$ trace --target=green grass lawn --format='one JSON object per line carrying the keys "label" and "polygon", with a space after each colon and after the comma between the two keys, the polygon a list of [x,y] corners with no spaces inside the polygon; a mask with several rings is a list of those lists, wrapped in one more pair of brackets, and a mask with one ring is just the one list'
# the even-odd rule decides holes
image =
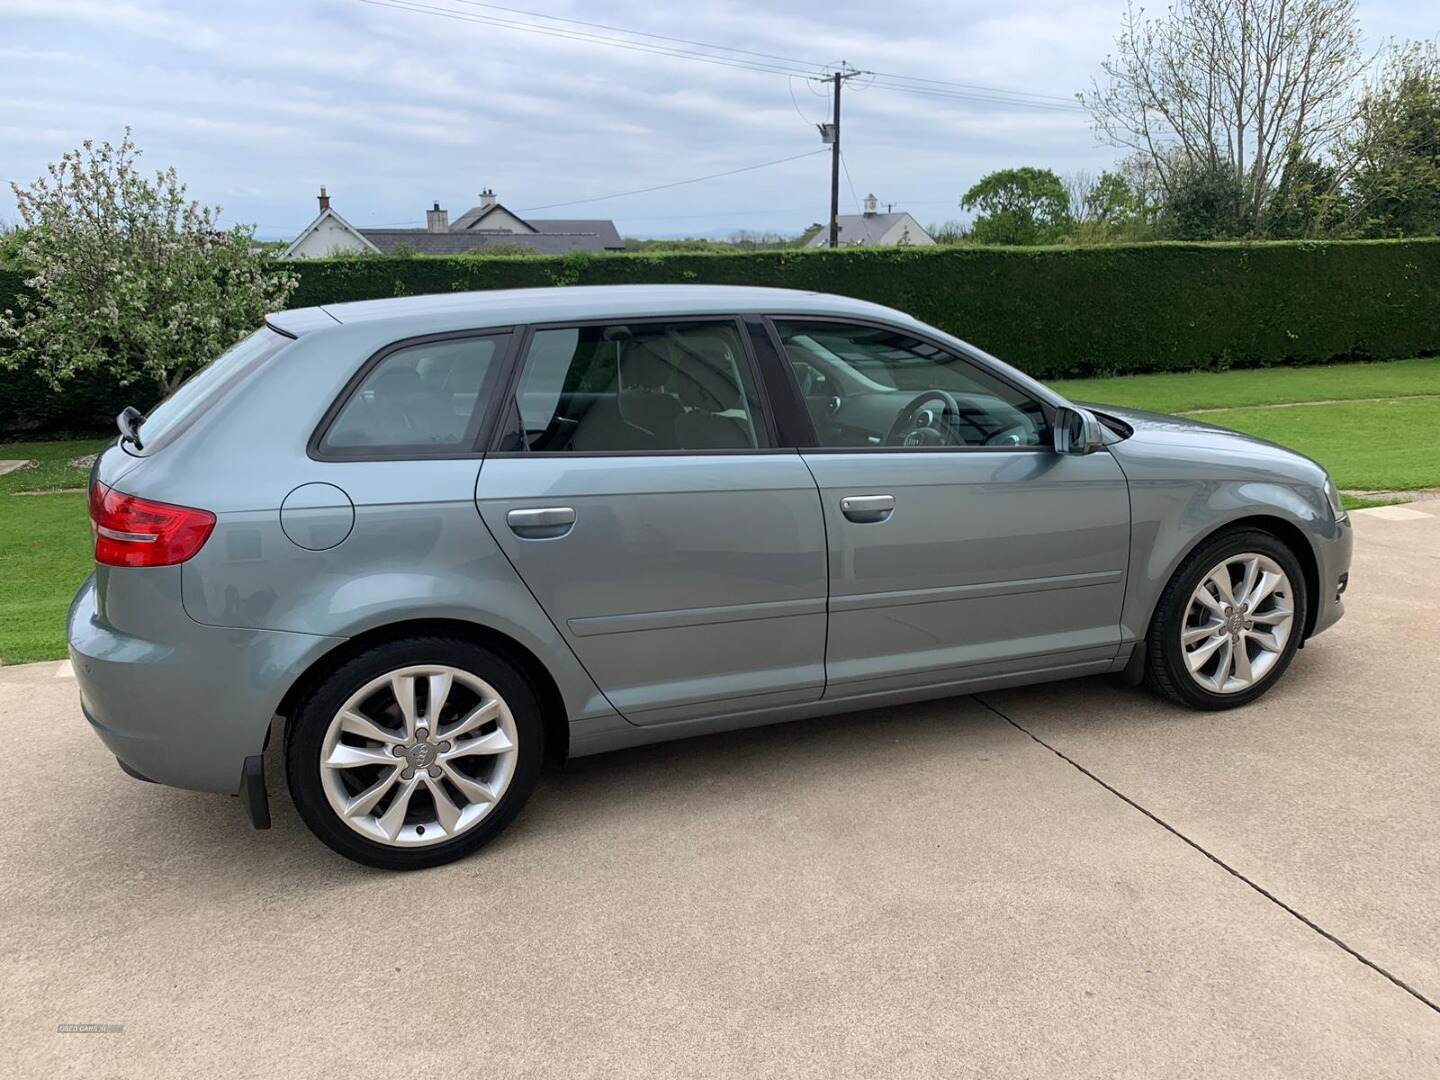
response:
{"label": "green grass lawn", "polygon": [[[1325,465],[1341,489],[1399,491],[1440,486],[1440,357],[1376,363],[1204,373],[1185,373],[1056,382],[1053,387],[1073,399],[1180,414],[1199,411],[1197,419],[1255,435],[1298,450]],[[1347,503],[1356,509],[1363,503],[1347,496]]]}
{"label": "green grass lawn", "polygon": [[[93,570],[93,550],[85,494],[21,496],[0,493],[0,593],[0,663],[8,664],[62,658],[66,655],[65,618],[68,605],[82,581]],[[0,445],[0,458],[9,456],[9,447]]]}
{"label": "green grass lawn", "polygon": [[36,463],[0,477],[0,495],[18,492],[28,492],[70,488],[84,488],[88,481],[89,467],[75,467],[68,464],[77,458],[96,453],[114,440],[109,438],[55,442],[45,442],[0,444],[0,460],[26,459]]}
{"label": "green grass lawn", "polygon": [[1408,490],[1440,486],[1440,397],[1435,398],[1356,402],[1332,406],[1298,406],[1293,408],[1229,410],[1205,414],[1200,419],[1276,442],[1308,455],[1326,466],[1339,488],[1354,490]]}
{"label": "green grass lawn", "polygon": [[1382,362],[1210,372],[1200,372],[1057,381],[1048,384],[1070,399],[1174,413],[1200,409],[1231,408],[1310,401],[1440,395],[1440,357]]}

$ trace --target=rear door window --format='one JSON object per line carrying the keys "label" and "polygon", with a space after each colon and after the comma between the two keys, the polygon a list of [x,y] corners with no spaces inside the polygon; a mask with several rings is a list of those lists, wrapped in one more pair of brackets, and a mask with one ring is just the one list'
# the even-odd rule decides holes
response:
{"label": "rear door window", "polygon": [[623,452],[729,451],[767,448],[772,445],[768,424],[742,340],[733,321],[703,321],[624,323],[540,329],[533,334],[518,389],[517,402],[527,450],[540,452],[604,453]]}

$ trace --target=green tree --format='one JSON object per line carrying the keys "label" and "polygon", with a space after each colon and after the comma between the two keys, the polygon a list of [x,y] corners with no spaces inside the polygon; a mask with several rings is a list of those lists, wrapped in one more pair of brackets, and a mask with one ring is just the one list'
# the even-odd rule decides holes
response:
{"label": "green tree", "polygon": [[1118,173],[1106,171],[1097,178],[1089,193],[1091,216],[1093,220],[1106,224],[1120,224],[1135,216],[1138,210],[1137,197],[1126,178]]}
{"label": "green tree", "polygon": [[26,235],[21,230],[6,222],[0,221],[0,268],[11,266],[18,257],[21,245]]}
{"label": "green tree", "polygon": [[963,209],[977,211],[977,216],[971,228],[971,238],[978,243],[1017,245],[1052,243],[1061,239],[1072,227],[1069,195],[1059,176],[1047,169],[1023,167],[993,172],[984,177],[965,193],[960,204]]}
{"label": "green tree", "polygon": [[1270,238],[1299,239],[1344,233],[1346,205],[1341,188],[1341,169],[1334,164],[1303,156],[1293,149],[1281,178],[1267,200],[1263,222],[1264,235]]}
{"label": "green tree", "polygon": [[47,174],[27,187],[12,184],[25,232],[17,256],[30,293],[18,299],[18,310],[0,311],[0,366],[32,369],[56,387],[82,373],[105,373],[122,386],[145,381],[167,395],[188,375],[256,328],[266,313],[282,307],[298,281],[254,243],[252,227],[219,228],[218,210],[189,201],[173,167],[145,177],[137,167],[138,152],[127,129],[120,145],[87,141],[48,167]]}
{"label": "green tree", "polygon": [[1076,226],[1072,238],[1078,243],[1091,243],[1151,239],[1154,235],[1157,208],[1151,186],[1146,181],[1144,162],[1128,159],[1113,170],[1107,170],[1096,177],[1084,172],[1073,174],[1067,181]]}
{"label": "green tree", "polygon": [[1196,240],[1213,240],[1243,237],[1251,233],[1245,182],[1228,163],[1218,162],[1212,165],[1189,166],[1172,170],[1159,217],[1161,234],[1173,239]]}
{"label": "green tree", "polygon": [[1352,223],[1363,235],[1380,237],[1440,234],[1440,55],[1434,42],[1399,45],[1391,53],[1378,81],[1361,95],[1357,122],[1344,147],[1354,162],[1350,186]]}

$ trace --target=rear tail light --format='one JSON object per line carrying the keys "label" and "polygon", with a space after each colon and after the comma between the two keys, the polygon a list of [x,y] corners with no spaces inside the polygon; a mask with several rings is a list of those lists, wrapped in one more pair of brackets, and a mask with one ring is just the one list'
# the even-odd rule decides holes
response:
{"label": "rear tail light", "polygon": [[152,567],[178,564],[194,556],[206,542],[217,521],[212,512],[142,499],[122,493],[96,481],[90,489],[90,513],[95,539],[95,558],[98,563],[126,567]]}

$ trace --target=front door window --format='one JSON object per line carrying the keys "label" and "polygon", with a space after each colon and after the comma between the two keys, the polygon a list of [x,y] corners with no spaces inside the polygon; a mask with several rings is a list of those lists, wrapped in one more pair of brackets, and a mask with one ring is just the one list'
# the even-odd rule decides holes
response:
{"label": "front door window", "polygon": [[1002,380],[982,370],[959,355],[894,328],[824,321],[777,320],[775,325],[814,422],[820,447],[842,448],[893,447],[1045,447],[1050,441],[1045,415],[1039,403]]}

